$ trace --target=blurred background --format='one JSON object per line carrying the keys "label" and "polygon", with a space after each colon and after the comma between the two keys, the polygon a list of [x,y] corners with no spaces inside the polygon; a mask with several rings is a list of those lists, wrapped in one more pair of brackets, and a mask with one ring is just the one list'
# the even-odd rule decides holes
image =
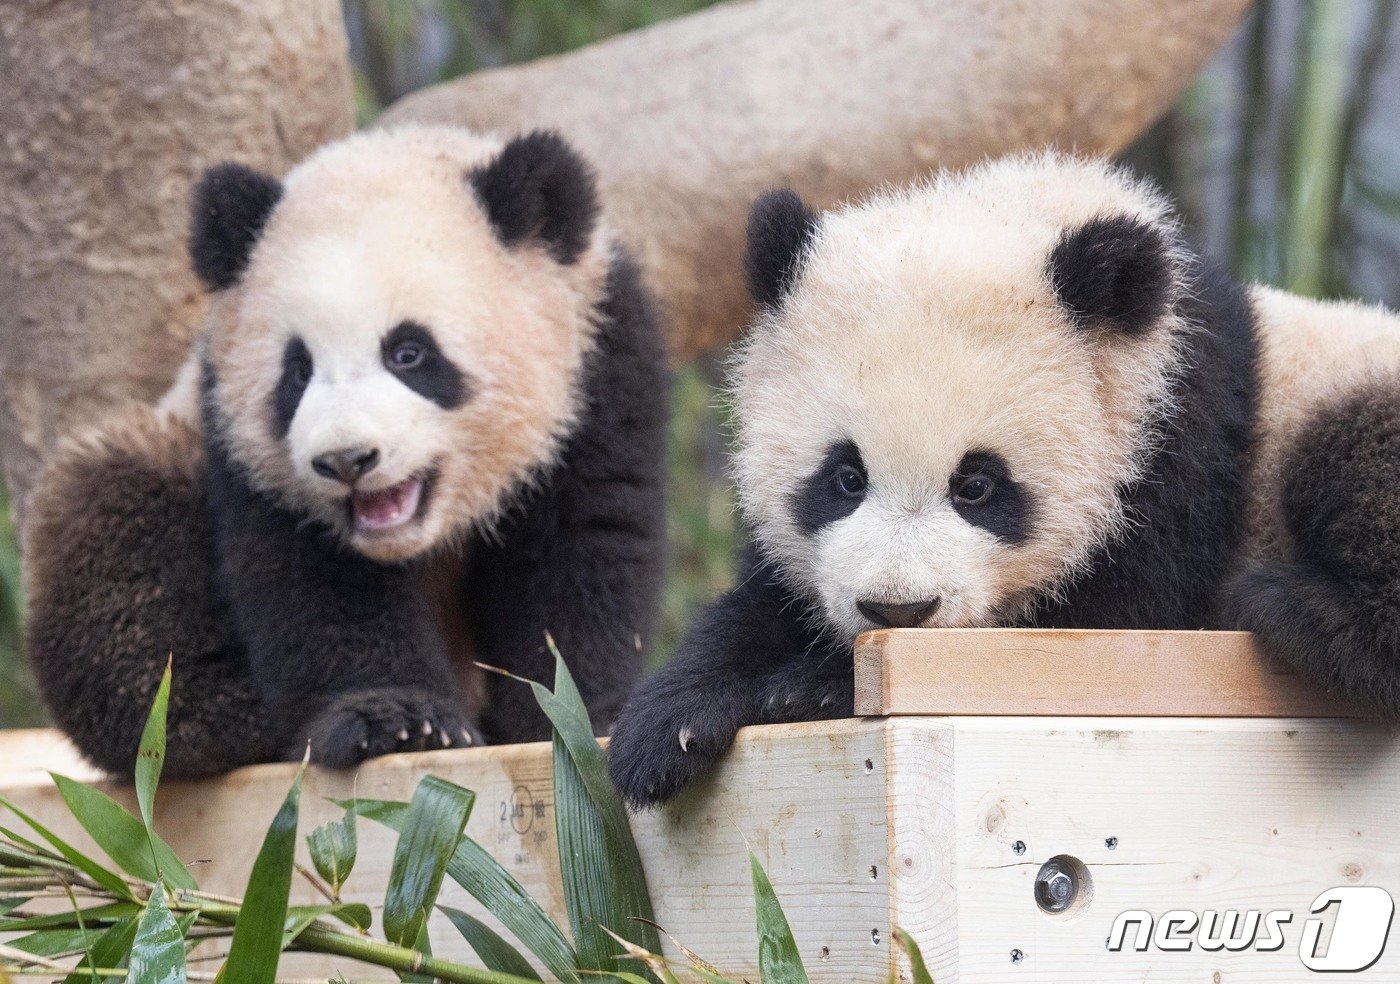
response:
{"label": "blurred background", "polygon": [[[1179,204],[1188,230],[1198,247],[1246,280],[1260,280],[1312,296],[1361,298],[1400,307],[1400,35],[1395,0],[1261,0],[1233,39],[1168,114],[1122,156],[1127,163],[1164,184]],[[368,123],[386,104],[425,85],[477,70],[557,53],[705,6],[713,0],[345,0],[360,123]],[[729,585],[737,527],[725,474],[727,428],[718,396],[723,377],[723,355],[718,353],[677,373],[671,455],[671,561],[658,659],[666,658],[695,608]],[[44,719],[19,653],[22,614],[17,551],[0,489],[0,728],[39,725]]]}

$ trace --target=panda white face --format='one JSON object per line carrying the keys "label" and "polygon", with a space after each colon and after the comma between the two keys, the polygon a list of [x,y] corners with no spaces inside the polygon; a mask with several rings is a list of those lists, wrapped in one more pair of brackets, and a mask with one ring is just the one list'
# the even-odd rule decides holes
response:
{"label": "panda white face", "polygon": [[576,417],[582,362],[593,344],[593,314],[606,274],[606,251],[592,235],[563,261],[547,244],[506,241],[470,177],[502,153],[499,145],[450,129],[412,128],[361,135],[331,146],[291,173],[234,288],[214,295],[207,349],[229,448],[257,486],[334,529],[354,550],[390,562],[418,556],[492,520],[554,455]]}
{"label": "panda white face", "polygon": [[[848,640],[869,629],[890,626],[982,626],[1006,623],[1060,590],[1125,521],[1118,490],[1135,477],[1152,440],[1151,421],[1166,408],[1181,328],[1162,301],[1171,291],[1168,257],[1150,268],[1159,296],[1132,331],[1112,329],[1072,313],[1052,268],[1070,269],[1086,250],[1110,248],[1139,229],[1159,255],[1164,241],[1139,215],[1164,225],[1156,204],[1099,165],[1065,162],[1061,178],[1091,201],[1095,189],[1135,220],[1092,225],[1100,206],[1026,184],[1016,161],[827,215],[773,214],[795,202],[759,204],[751,231],[751,253],[778,229],[800,229],[798,251],[787,261],[766,265],[781,276],[736,363],[734,396],[739,430],[736,476],[743,508],[759,542],[796,590],[816,602],[831,630]],[[751,257],[751,277],[762,279],[765,263]]]}

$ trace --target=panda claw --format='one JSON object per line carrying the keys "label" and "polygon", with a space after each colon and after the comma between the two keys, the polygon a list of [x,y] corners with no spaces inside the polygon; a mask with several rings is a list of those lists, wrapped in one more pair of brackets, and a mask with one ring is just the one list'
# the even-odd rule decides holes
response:
{"label": "panda claw", "polygon": [[451,736],[444,730],[440,734],[440,738],[441,744],[444,748],[451,747],[453,743]]}
{"label": "panda claw", "polygon": [[473,745],[474,743],[471,733],[466,729],[464,727],[461,731],[461,737],[464,745],[469,746]]}
{"label": "panda claw", "polygon": [[421,734],[425,737],[431,736],[433,732],[433,727],[430,721],[424,720],[421,726]]}
{"label": "panda claw", "polygon": [[396,739],[401,743],[407,742],[410,737],[406,728],[400,728],[396,735]]}
{"label": "panda claw", "polygon": [[688,753],[690,745],[694,738],[693,732],[688,728],[682,728],[678,735],[679,742],[682,752]]}

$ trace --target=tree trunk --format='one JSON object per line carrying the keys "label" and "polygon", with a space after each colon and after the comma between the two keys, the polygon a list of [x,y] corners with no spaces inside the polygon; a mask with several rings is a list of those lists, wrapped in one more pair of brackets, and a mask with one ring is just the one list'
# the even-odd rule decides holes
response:
{"label": "tree trunk", "polygon": [[201,315],[202,298],[185,253],[190,187],[206,165],[233,158],[280,173],[316,146],[350,131],[354,119],[345,38],[337,0],[242,0],[238,3],[135,0],[10,0],[0,5],[0,222],[0,460],[18,505],[30,485],[42,455],[66,430],[97,419],[130,398],[153,399],[170,383]]}
{"label": "tree trunk", "polygon": [[747,208],[757,194],[774,185],[790,184],[814,204],[826,206],[885,182],[908,181],[939,165],[958,166],[992,155],[1049,144],[1099,153],[1119,150],[1169,106],[1239,21],[1248,0],[1076,0],[1067,3],[1014,0],[751,0],[722,5],[561,56],[477,74],[411,95],[389,109],[382,122],[435,121],[508,131],[539,125],[559,129],[598,165],[609,216],[638,254],[673,318],[675,356],[682,360],[733,339],[749,315],[740,261]]}

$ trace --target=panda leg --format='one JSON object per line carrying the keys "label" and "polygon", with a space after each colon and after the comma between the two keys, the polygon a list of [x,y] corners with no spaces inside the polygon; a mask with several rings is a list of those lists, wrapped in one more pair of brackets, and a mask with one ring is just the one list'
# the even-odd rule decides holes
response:
{"label": "panda leg", "polygon": [[1291,560],[1256,565],[1242,571],[1226,588],[1226,614],[1236,625],[1253,631],[1267,649],[1334,690],[1400,716],[1400,386],[1376,384],[1354,393],[1316,415],[1284,471],[1289,476],[1284,492],[1285,518],[1295,546]]}
{"label": "panda leg", "polygon": [[217,604],[213,588],[214,551],[200,438],[188,425],[158,418],[150,408],[138,407],[57,453],[30,499],[24,540],[29,610],[25,646],[51,716],[90,761],[114,774],[131,774],[145,721],[168,659],[174,662],[166,769],[171,776],[194,777],[277,757],[281,747],[254,691],[243,651]]}

